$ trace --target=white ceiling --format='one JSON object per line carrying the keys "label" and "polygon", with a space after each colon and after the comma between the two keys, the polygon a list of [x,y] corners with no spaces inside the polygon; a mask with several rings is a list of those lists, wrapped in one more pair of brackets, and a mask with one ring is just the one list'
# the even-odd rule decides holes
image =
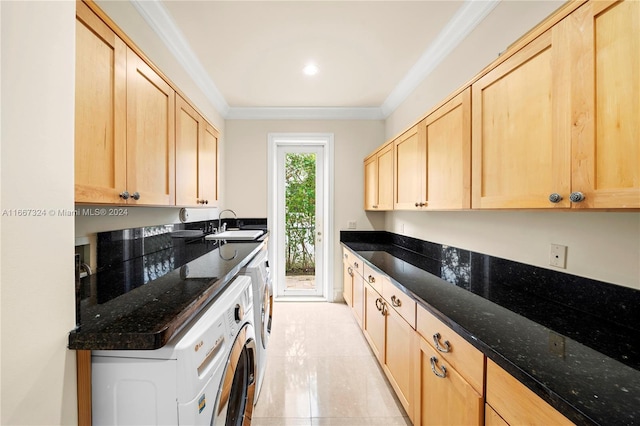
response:
{"label": "white ceiling", "polygon": [[[497,4],[500,0],[392,1],[279,1],[265,0],[257,1],[129,0],[144,19],[159,36],[213,104],[225,118],[333,118],[383,118],[389,115],[426,76]],[[315,63],[320,70],[313,78],[303,74],[302,70],[309,61]]]}

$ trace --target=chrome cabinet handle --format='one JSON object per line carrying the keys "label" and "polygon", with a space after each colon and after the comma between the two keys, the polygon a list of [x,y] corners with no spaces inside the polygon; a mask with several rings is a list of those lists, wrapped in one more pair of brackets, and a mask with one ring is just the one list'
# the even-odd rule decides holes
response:
{"label": "chrome cabinet handle", "polygon": [[375,283],[375,277],[374,277],[371,275],[369,275],[368,278],[368,282],[371,283]]}
{"label": "chrome cabinet handle", "polygon": [[400,307],[402,304],[400,300],[394,294],[391,298],[392,305],[395,307]]}
{"label": "chrome cabinet handle", "polygon": [[575,203],[580,202],[582,202],[586,198],[584,194],[581,192],[574,192],[570,194],[570,201]]}
{"label": "chrome cabinet handle", "polygon": [[441,366],[438,368],[442,371],[441,373],[436,370],[436,365],[438,361],[438,359],[434,356],[433,355],[430,359],[431,368],[433,372],[437,377],[442,378],[446,378],[447,371],[446,370],[445,366]]}
{"label": "chrome cabinet handle", "polygon": [[386,316],[388,313],[387,305],[383,300],[381,303],[382,307],[381,312],[382,316]]}
{"label": "chrome cabinet handle", "polygon": [[372,208],[376,209],[379,207],[376,205],[372,205]]}
{"label": "chrome cabinet handle", "polygon": [[356,262],[354,262],[354,266],[355,268],[359,268],[359,264]]}
{"label": "chrome cabinet handle", "polygon": [[553,193],[549,195],[549,198],[548,198],[551,203],[559,203],[563,198],[560,194],[556,193]]}
{"label": "chrome cabinet handle", "polygon": [[415,207],[419,207],[419,203],[417,201],[415,204]]}
{"label": "chrome cabinet handle", "polygon": [[441,336],[439,332],[437,332],[433,335],[433,339],[436,349],[439,351],[443,353],[447,353],[451,351],[451,347],[450,343],[447,339],[443,342],[443,346],[441,346],[439,341],[440,341]]}
{"label": "chrome cabinet handle", "polygon": [[134,192],[131,196],[134,200],[139,200],[141,196],[140,195],[138,192]]}
{"label": "chrome cabinet handle", "polygon": [[348,267],[348,273],[352,278],[353,276],[353,269],[350,267]]}
{"label": "chrome cabinet handle", "polygon": [[416,202],[415,205],[415,207],[422,207],[427,206],[427,203],[425,202]]}
{"label": "chrome cabinet handle", "polygon": [[119,194],[120,198],[125,199],[123,200],[127,200],[130,196],[131,195],[127,192],[129,191],[124,191]]}

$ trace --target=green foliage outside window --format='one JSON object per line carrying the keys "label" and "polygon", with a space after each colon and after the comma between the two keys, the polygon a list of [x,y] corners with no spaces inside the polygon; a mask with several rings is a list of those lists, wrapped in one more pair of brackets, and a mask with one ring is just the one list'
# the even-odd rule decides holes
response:
{"label": "green foliage outside window", "polygon": [[315,192],[316,168],[316,154],[294,154],[288,153],[285,159],[285,227],[286,275],[315,275],[315,253],[314,249],[315,235],[315,210],[316,196]]}

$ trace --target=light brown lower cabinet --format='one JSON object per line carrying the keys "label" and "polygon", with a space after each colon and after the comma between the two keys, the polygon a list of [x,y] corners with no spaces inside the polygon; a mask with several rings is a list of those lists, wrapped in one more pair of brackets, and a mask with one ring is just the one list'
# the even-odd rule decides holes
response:
{"label": "light brown lower cabinet", "polygon": [[415,346],[414,340],[416,336],[415,331],[390,305],[386,305],[385,361],[383,368],[398,398],[412,421],[415,419],[413,414],[414,408],[413,388],[414,384],[414,355],[415,351],[412,350]]}
{"label": "light brown lower cabinet", "polygon": [[495,412],[489,404],[485,404],[485,426],[509,426],[507,422],[499,416],[497,412]]}
{"label": "light brown lower cabinet", "polygon": [[379,293],[368,283],[364,287],[365,311],[363,323],[363,333],[376,357],[383,366],[385,362],[385,330],[386,324],[383,307],[383,300]]}
{"label": "light brown lower cabinet", "polygon": [[353,270],[347,261],[343,261],[343,297],[346,303],[349,307],[353,307],[353,284],[354,274]]}
{"label": "light brown lower cabinet", "polygon": [[484,404],[483,397],[439,354],[421,337],[416,333],[417,344],[418,348],[415,370],[415,375],[418,379],[415,384],[415,404],[414,425],[454,426],[461,425],[482,425],[484,417]]}
{"label": "light brown lower cabinet", "polygon": [[573,423],[532,391],[491,360],[487,360],[486,375],[486,402],[505,423],[486,423],[492,425],[498,424],[519,425],[538,425],[542,426],[551,425],[559,426],[564,425],[572,425]]}
{"label": "light brown lower cabinet", "polygon": [[354,313],[356,320],[362,329],[363,324],[364,312],[364,281],[362,277],[359,273],[354,270],[353,274],[352,287],[352,309]]}

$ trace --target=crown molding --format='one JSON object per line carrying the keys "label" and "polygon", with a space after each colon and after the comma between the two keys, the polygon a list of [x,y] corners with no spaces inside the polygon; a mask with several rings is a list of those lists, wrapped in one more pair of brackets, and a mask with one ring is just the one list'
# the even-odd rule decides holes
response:
{"label": "crown molding", "polygon": [[451,19],[440,32],[434,41],[423,53],[416,63],[394,89],[382,105],[381,109],[385,118],[392,114],[400,105],[419,85],[469,34],[502,0],[466,0]]}
{"label": "crown molding", "polygon": [[129,0],[142,17],[159,37],[224,119],[276,119],[338,120],[342,119],[363,120],[383,120],[393,113],[400,105],[419,85],[502,0],[466,0],[453,17],[444,27],[433,42],[423,53],[417,62],[394,89],[380,107],[351,108],[339,107],[230,107],[194,53],[186,39],[160,1]]}
{"label": "crown molding", "polygon": [[193,51],[186,39],[162,4],[158,1],[133,0],[129,0],[142,17],[159,37],[173,55],[203,92],[207,98],[224,118],[228,112],[229,106],[224,97],[213,82]]}
{"label": "crown molding", "polygon": [[380,107],[343,108],[345,107],[230,107],[225,118],[232,120],[382,120],[385,118],[382,113]]}

